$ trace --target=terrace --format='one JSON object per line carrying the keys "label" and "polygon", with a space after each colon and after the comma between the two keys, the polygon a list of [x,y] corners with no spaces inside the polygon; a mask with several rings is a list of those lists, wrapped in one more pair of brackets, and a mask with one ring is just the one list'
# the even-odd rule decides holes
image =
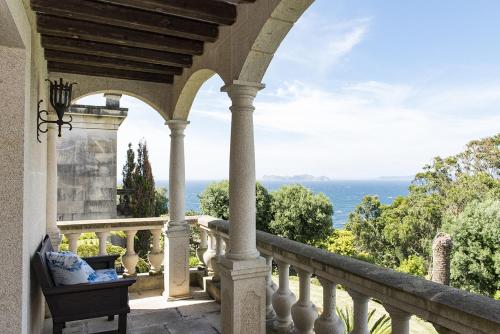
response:
{"label": "terrace", "polygon": [[[44,299],[30,265],[30,260],[44,235],[49,233],[57,246],[62,235],[66,236],[70,250],[76,251],[80,233],[95,232],[99,239],[99,254],[106,254],[105,242],[111,231],[124,231],[127,236],[127,250],[122,260],[126,275],[135,275],[138,258],[134,251],[134,237],[138,230],[151,230],[154,239],[149,259],[152,274],[138,275],[138,283],[130,293],[132,312],[129,316],[130,333],[264,333],[268,331],[307,333],[344,333],[343,324],[335,313],[337,284],[346,289],[354,306],[354,334],[368,333],[368,307],[370,300],[378,300],[390,316],[393,333],[409,333],[413,314],[432,323],[439,333],[500,333],[500,302],[339,255],[255,230],[255,157],[253,123],[254,98],[265,86],[261,81],[280,43],[313,0],[162,0],[97,0],[93,1],[17,0],[0,0],[0,106],[10,112],[0,125],[2,162],[0,169],[1,204],[0,219],[5,236],[2,251],[0,333],[47,333],[51,331],[49,320],[44,320]],[[51,116],[55,114],[48,102],[46,78],[77,82],[71,102],[94,93],[126,94],[139,98],[163,116],[170,131],[169,218],[156,218],[57,222],[57,127],[49,127],[37,142],[37,108],[39,99]],[[185,180],[184,139],[191,106],[199,88],[215,73],[226,82],[221,90],[231,98],[230,186],[230,223],[210,217],[185,217],[184,194]],[[189,268],[189,242],[193,225],[200,229],[199,255],[208,274],[199,288],[190,287],[191,276],[198,277]],[[67,324],[64,333],[84,333],[109,329],[115,323],[97,319]],[[322,285],[322,307],[318,310],[311,301],[311,279],[314,275]],[[299,293],[296,297],[290,290],[289,279],[290,266],[299,274]],[[272,279],[272,262],[278,266],[278,285]],[[162,233],[166,241],[163,250],[160,241]],[[220,306],[210,298],[220,299]]]}

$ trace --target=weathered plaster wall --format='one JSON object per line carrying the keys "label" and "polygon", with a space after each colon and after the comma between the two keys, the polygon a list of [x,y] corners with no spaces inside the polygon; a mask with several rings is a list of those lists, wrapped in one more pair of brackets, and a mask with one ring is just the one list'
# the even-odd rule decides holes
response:
{"label": "weathered plaster wall", "polygon": [[72,106],[70,114],[73,118],[73,131],[65,131],[57,146],[58,202],[57,208],[58,214],[58,220],[65,220],[111,219],[116,217],[117,155],[117,129],[127,114],[127,109],[86,106]]}
{"label": "weathered plaster wall", "polygon": [[43,298],[30,265],[31,258],[45,233],[46,154],[46,143],[38,144],[36,140],[36,107],[38,99],[46,99],[46,86],[43,80],[47,77],[46,65],[43,60],[39,37],[34,31],[34,23],[32,14],[21,0],[0,0],[0,19],[1,23],[0,46],[0,111],[3,117],[0,123],[0,186],[2,190],[0,194],[0,225],[4,236],[1,250],[2,268],[0,278],[0,333],[38,333],[43,319]]}

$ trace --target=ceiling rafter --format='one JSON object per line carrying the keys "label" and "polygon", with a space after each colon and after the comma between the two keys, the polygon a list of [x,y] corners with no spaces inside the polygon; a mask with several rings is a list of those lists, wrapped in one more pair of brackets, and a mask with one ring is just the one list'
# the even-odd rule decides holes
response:
{"label": "ceiling rafter", "polygon": [[41,40],[43,48],[62,51],[100,56],[118,59],[122,59],[135,61],[154,64],[182,67],[191,67],[192,63],[192,55],[174,53],[163,51],[131,47],[97,42],[75,39],[54,36],[42,35]]}
{"label": "ceiling rafter", "polygon": [[203,42],[176,37],[124,28],[119,28],[107,25],[69,19],[40,14],[37,14],[37,25],[38,31],[42,34],[101,42],[113,44],[137,47],[195,55],[201,55],[203,51]]}
{"label": "ceiling rafter", "polygon": [[210,23],[183,18],[176,16],[134,9],[127,7],[91,1],[71,0],[31,0],[31,7],[39,13],[79,20],[88,21],[96,23],[104,23],[108,25],[145,31],[196,40],[214,42],[218,36],[218,25]]}
{"label": "ceiling rafter", "polygon": [[165,83],[171,84],[173,81],[173,75],[168,75],[124,70],[120,69],[108,69],[103,72],[103,68],[85,65],[79,65],[62,63],[49,61],[48,64],[48,70],[51,72],[58,72],[78,74],[94,76],[107,77],[122,79],[146,81],[150,82]]}

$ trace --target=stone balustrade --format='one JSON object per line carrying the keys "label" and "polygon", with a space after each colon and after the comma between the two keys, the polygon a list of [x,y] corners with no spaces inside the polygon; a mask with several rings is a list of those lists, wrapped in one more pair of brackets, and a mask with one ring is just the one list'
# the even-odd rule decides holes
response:
{"label": "stone balustrade", "polygon": [[[347,290],[353,301],[354,309],[354,325],[351,334],[368,334],[368,303],[371,298],[380,301],[391,317],[392,333],[399,334],[410,334],[410,316],[415,315],[432,323],[440,333],[500,333],[500,302],[486,297],[470,293],[413,276],[401,273],[352,258],[343,256],[263,232],[257,230],[257,249],[266,260],[269,267],[266,291],[266,314],[268,323],[281,333],[316,333],[320,334],[345,332],[344,324],[336,314],[335,302],[336,286],[341,285]],[[202,255],[203,262],[213,271],[214,278],[218,275],[217,263],[225,247],[229,247],[229,222],[203,216],[198,219],[201,232],[201,246],[205,248]],[[323,289],[323,312],[319,315],[310,298],[310,283],[313,275],[319,279]],[[291,266],[298,273],[300,285],[298,299],[289,289],[289,270]],[[272,260],[278,265],[279,284],[277,288],[271,278]]]}
{"label": "stone balustrade", "polygon": [[162,232],[168,221],[168,217],[156,217],[154,218],[135,218],[94,220],[72,221],[60,221],[57,225],[61,233],[65,235],[68,240],[69,250],[76,253],[78,246],[78,239],[82,233],[95,232],[99,241],[99,255],[106,255],[106,241],[109,236],[111,231],[123,231],[126,235],[126,252],[122,257],[122,261],[124,268],[124,275],[136,275],[136,266],[139,258],[134,249],[134,239],[137,232],[143,230],[150,230],[152,235],[152,245],[151,250],[148,255],[148,259],[150,264],[150,274],[160,273],[163,262],[163,250],[160,244],[161,236]]}

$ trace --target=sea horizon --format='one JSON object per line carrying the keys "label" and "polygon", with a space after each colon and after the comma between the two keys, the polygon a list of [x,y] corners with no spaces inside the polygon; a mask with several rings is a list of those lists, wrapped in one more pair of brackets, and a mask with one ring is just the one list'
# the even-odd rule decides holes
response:
{"label": "sea horizon", "polygon": [[[322,193],[326,195],[333,204],[334,212],[332,219],[334,228],[343,228],[348,219],[349,215],[362,200],[367,195],[377,196],[383,204],[391,204],[396,197],[407,195],[409,186],[412,180],[388,179],[378,178],[376,179],[333,179],[326,181],[274,181],[258,180],[269,192],[274,191],[284,185],[291,184],[300,184],[310,189],[315,193]],[[186,209],[200,212],[200,205],[198,196],[209,184],[223,180],[203,180],[191,179],[186,181],[185,201]],[[168,180],[155,180],[156,187],[163,187],[168,188]]]}

